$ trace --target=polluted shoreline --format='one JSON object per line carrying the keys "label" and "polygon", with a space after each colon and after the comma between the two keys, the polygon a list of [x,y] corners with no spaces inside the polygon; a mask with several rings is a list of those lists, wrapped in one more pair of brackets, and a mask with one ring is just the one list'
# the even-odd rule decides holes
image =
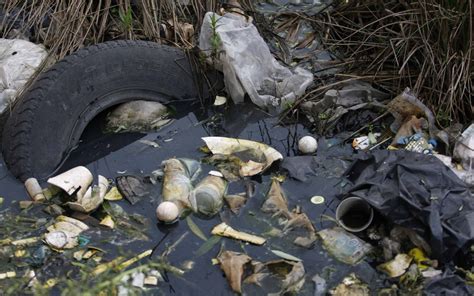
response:
{"label": "polluted shoreline", "polygon": [[[268,1],[160,1],[159,8],[154,1],[82,1],[66,6],[64,0],[27,1],[5,0],[0,5],[0,69],[0,122],[2,155],[0,159],[0,295],[324,295],[473,295],[474,287],[474,126],[466,94],[472,88],[468,42],[462,32],[472,24],[465,19],[473,9],[462,3],[436,3],[431,0],[409,3],[384,3],[383,13],[377,1],[282,0]],[[450,32],[435,40],[431,32]]]}

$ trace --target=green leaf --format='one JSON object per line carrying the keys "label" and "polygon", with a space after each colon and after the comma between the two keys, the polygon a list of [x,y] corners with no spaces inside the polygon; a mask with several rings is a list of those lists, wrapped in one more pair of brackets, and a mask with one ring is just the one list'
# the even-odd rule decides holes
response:
{"label": "green leaf", "polygon": [[219,236],[212,236],[212,237],[202,244],[201,247],[193,254],[197,257],[199,257],[205,254],[211,250],[221,239],[221,237]]}
{"label": "green leaf", "polygon": [[191,218],[191,216],[187,216],[186,219],[186,221],[191,231],[197,236],[203,240],[205,241],[209,240],[207,238],[198,226],[194,222]]}
{"label": "green leaf", "polygon": [[299,258],[294,256],[278,250],[269,250],[277,256],[287,260],[292,261],[300,262],[303,261]]}

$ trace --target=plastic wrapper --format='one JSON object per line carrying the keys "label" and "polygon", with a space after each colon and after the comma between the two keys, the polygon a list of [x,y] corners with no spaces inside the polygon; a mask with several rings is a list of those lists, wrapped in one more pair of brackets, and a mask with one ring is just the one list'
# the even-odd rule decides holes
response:
{"label": "plastic wrapper", "polygon": [[253,102],[260,107],[271,107],[284,108],[295,101],[299,96],[303,95],[306,89],[313,82],[313,76],[310,72],[298,67],[293,70],[287,68],[278,63],[271,53],[267,45],[252,22],[242,15],[227,13],[222,17],[212,12],[207,12],[204,18],[199,41],[199,45],[202,51],[209,56],[215,50],[216,34],[219,41],[217,62],[224,74],[224,79],[227,90],[235,103],[243,103],[246,92]]}
{"label": "plastic wrapper", "polygon": [[13,102],[18,92],[22,90],[22,89],[30,78],[45,59],[47,57],[47,53],[43,46],[32,43],[28,41],[17,39],[0,39],[0,114],[7,108],[9,104]]}

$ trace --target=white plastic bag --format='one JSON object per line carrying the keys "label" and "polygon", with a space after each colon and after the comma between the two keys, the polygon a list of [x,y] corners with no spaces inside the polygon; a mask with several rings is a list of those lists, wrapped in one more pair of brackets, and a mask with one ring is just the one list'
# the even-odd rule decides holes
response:
{"label": "white plastic bag", "polygon": [[[299,97],[303,95],[306,89],[313,81],[313,75],[308,71],[298,67],[292,71],[278,63],[271,53],[267,45],[254,25],[243,16],[230,13],[221,16],[209,11],[205,16],[201,30],[199,43],[201,49],[209,56],[213,49],[211,43],[214,34],[218,35],[220,40],[218,62],[223,71],[226,88],[235,103],[243,102],[245,93],[247,93],[255,104],[261,107],[277,107],[277,109],[285,108]],[[216,25],[212,28],[212,16],[217,20]]]}
{"label": "white plastic bag", "polygon": [[28,80],[34,73],[41,63],[47,57],[47,53],[43,46],[37,45],[28,41],[17,39],[0,39],[0,113],[4,111],[7,106],[15,99],[19,90],[21,90]]}

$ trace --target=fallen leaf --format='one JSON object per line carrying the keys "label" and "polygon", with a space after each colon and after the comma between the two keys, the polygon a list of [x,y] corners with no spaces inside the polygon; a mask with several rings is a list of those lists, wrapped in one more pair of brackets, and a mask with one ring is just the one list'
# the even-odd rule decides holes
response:
{"label": "fallen leaf", "polygon": [[241,289],[242,279],[244,273],[244,269],[245,265],[251,261],[250,257],[244,254],[239,253],[230,251],[224,251],[217,258],[220,264],[221,269],[223,270],[229,283],[231,287],[234,292],[241,293]]}
{"label": "fallen leaf", "polygon": [[192,217],[188,216],[186,217],[186,221],[188,225],[188,226],[193,233],[200,238],[205,241],[207,241],[208,240],[204,233],[201,230],[194,222],[191,218]]}

